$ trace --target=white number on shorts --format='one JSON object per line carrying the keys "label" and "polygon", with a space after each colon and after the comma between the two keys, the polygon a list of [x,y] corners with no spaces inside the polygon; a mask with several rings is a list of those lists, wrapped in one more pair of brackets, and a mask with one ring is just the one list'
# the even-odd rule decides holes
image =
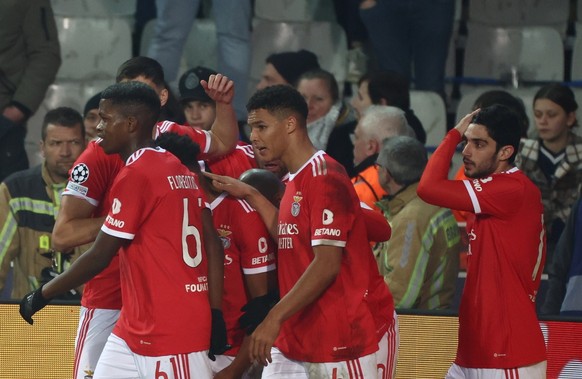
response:
{"label": "white number on shorts", "polygon": [[[201,238],[199,230],[195,226],[189,225],[188,212],[188,199],[184,197],[183,201],[184,207],[182,227],[182,241],[183,259],[186,264],[191,267],[196,267],[200,264],[202,260],[201,245]],[[189,247],[187,240],[188,235],[194,237],[195,243],[195,255],[193,256],[190,254]]]}

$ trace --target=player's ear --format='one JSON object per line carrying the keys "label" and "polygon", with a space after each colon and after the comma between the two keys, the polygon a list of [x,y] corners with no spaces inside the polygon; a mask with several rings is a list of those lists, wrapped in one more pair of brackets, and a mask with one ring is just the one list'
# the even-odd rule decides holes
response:
{"label": "player's ear", "polygon": [[128,116],[127,119],[127,128],[128,132],[133,133],[138,129],[138,121],[136,117],[134,116]]}
{"label": "player's ear", "polygon": [[285,127],[288,134],[294,132],[297,127],[297,119],[294,115],[290,115],[292,116],[287,117]]}
{"label": "player's ear", "polygon": [[500,149],[498,153],[498,157],[500,161],[507,161],[513,154],[515,150],[513,146],[509,145],[505,145]]}

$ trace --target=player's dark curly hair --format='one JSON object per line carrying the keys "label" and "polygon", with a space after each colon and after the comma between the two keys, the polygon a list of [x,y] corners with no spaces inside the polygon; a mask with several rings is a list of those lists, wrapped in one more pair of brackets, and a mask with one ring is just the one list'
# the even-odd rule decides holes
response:
{"label": "player's dark curly hair", "polygon": [[287,85],[275,85],[257,91],[249,100],[247,104],[247,111],[250,112],[254,110],[263,109],[276,116],[287,117],[291,114],[295,114],[298,118],[298,123],[305,128],[308,109],[307,105],[302,95],[295,89]]}
{"label": "player's dark curly hair", "polygon": [[101,98],[110,101],[112,105],[116,106],[120,112],[127,117],[132,116],[140,120],[145,126],[153,128],[157,121],[160,111],[161,106],[159,98],[155,91],[149,86],[143,83],[133,81],[113,84],[104,90],[101,94]]}
{"label": "player's dark curly hair", "polygon": [[517,113],[505,106],[496,104],[482,109],[473,117],[472,123],[484,125],[487,129],[490,137],[497,143],[496,150],[498,152],[503,146],[512,145],[514,149],[513,155],[508,159],[508,163],[513,163],[517,154],[521,137],[521,120]]}
{"label": "player's dark curly hair", "polygon": [[155,143],[158,146],[168,151],[174,155],[180,160],[182,164],[194,171],[201,171],[198,162],[198,156],[200,153],[200,146],[191,139],[190,137],[171,132],[161,134],[156,138]]}

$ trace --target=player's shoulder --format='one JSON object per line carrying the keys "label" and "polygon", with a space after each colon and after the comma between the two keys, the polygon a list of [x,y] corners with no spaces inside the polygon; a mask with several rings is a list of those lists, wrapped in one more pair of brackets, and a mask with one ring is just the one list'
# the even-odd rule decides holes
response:
{"label": "player's shoulder", "polygon": [[340,164],[330,156],[323,151],[319,150],[295,173],[290,175],[291,179],[301,173],[315,177],[330,177],[345,174],[345,170],[341,164]]}

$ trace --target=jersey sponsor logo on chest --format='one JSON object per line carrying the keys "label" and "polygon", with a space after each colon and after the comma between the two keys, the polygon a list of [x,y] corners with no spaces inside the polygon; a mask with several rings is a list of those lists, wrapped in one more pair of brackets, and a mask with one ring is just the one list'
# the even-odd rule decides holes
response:
{"label": "jersey sponsor logo on chest", "polygon": [[341,230],[337,229],[324,228],[320,228],[315,230],[314,236],[334,236],[339,237],[341,234]]}

